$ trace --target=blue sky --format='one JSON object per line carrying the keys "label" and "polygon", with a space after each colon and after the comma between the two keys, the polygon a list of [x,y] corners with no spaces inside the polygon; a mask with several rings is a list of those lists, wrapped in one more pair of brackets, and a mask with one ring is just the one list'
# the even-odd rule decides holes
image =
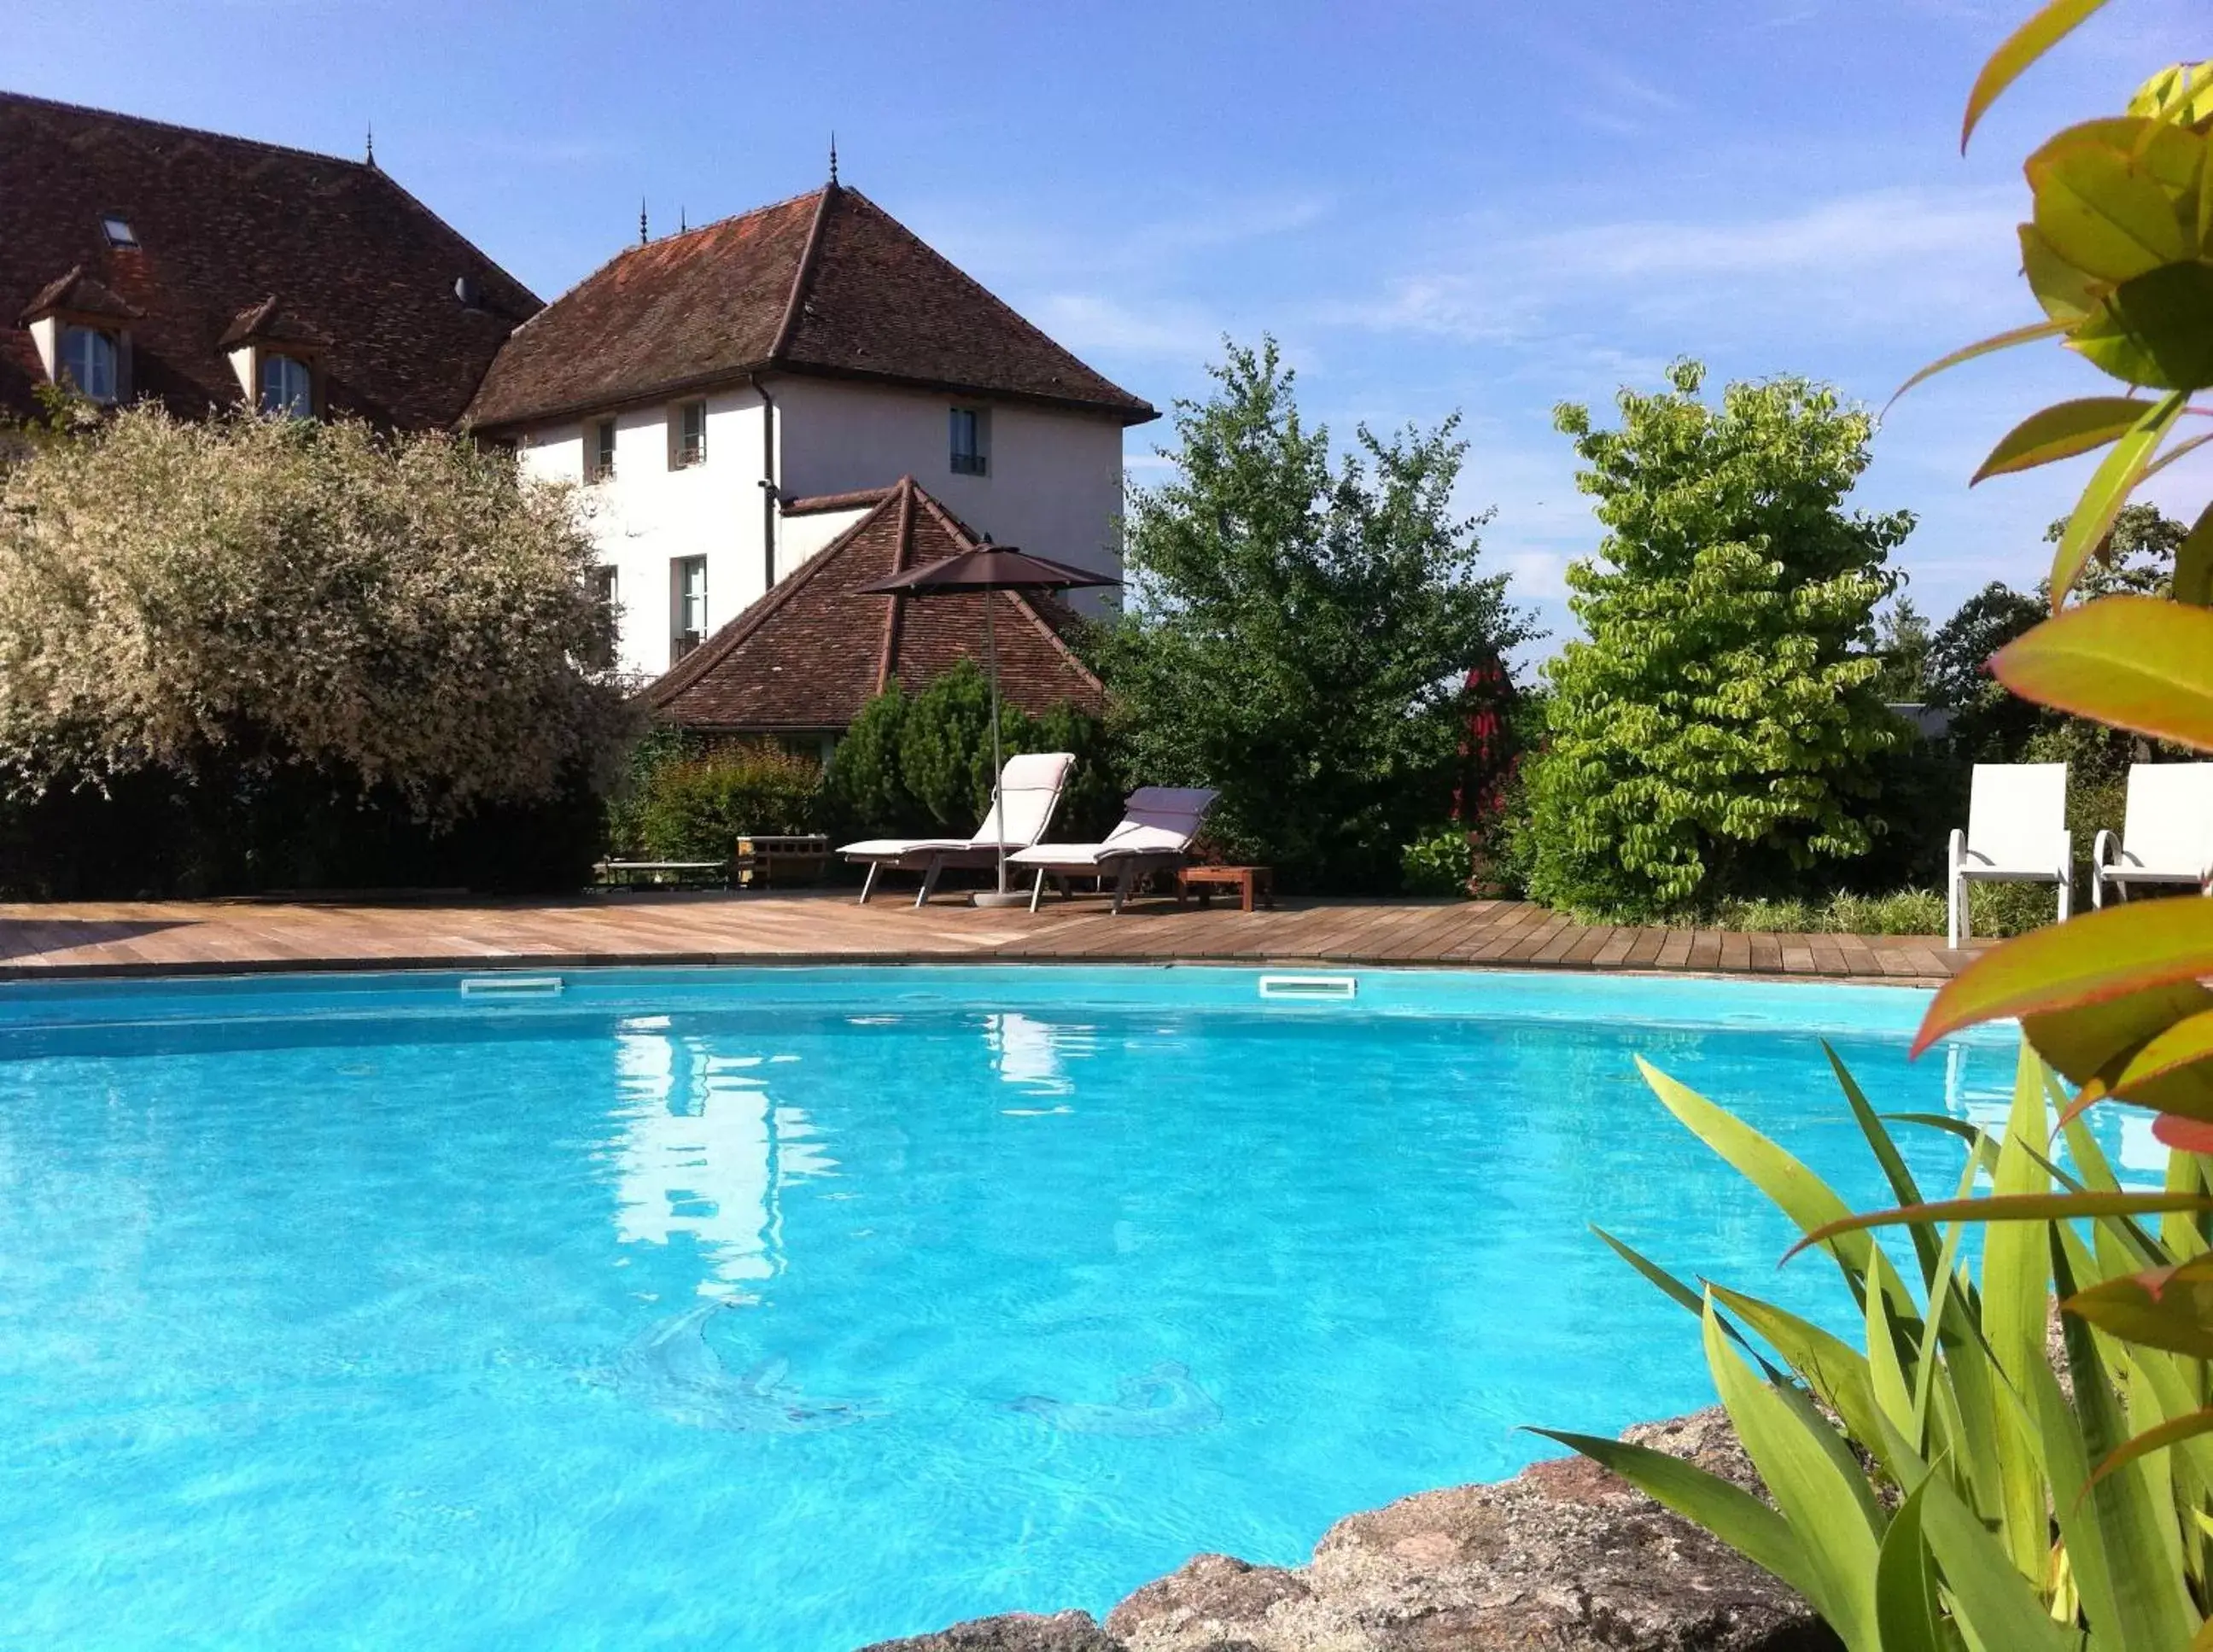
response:
{"label": "blue sky", "polygon": [[[2120,0],[2003,101],[1964,162],[1956,152],[1958,113],[1976,67],[2032,0],[1549,0],[1549,3],[338,3],[337,0],[107,0],[94,29],[81,0],[14,0],[0,81],[9,88],[351,155],[371,121],[386,168],[548,298],[632,240],[642,194],[657,233],[796,193],[819,183],[834,127],[845,177],[1094,363],[1157,405],[1201,393],[1219,338],[1276,333],[1300,374],[1302,405],[1339,430],[1465,416],[1467,509],[1497,507],[1485,551],[1558,631],[1562,568],[1598,538],[1549,410],[1562,398],[1603,403],[1623,381],[1651,387],[1671,357],[1698,355],[1719,378],[1804,372],[1876,406],[1911,369],[1955,344],[2034,316],[2011,252],[2021,153],[2057,125],[2108,110],[2158,64],[2209,50],[2190,0]],[[2034,405],[2100,387],[2092,371],[2045,349],[1961,369],[1911,394],[1888,415],[1860,500],[1922,516],[1901,557],[1919,606],[1940,618],[1988,577],[2035,578],[2042,526],[2062,510],[2082,472],[2058,469],[1967,491],[1965,479],[1994,438]],[[1157,478],[1165,423],[1131,432],[1132,478]],[[2173,505],[2204,497],[2213,467],[2182,465],[2163,480]]]}

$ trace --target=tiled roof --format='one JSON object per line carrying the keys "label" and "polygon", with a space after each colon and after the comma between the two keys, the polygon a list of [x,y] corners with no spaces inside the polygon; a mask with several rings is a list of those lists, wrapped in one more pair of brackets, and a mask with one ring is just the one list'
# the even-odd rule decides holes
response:
{"label": "tiled roof", "polygon": [[[0,94],[0,411],[31,413],[44,372],[20,318],[34,297],[72,272],[131,308],[132,388],[188,415],[237,404],[241,392],[221,344],[229,328],[273,299],[288,337],[323,340],[324,406],[401,427],[443,426],[456,422],[508,332],[540,306],[533,295],[373,165],[15,94]],[[137,246],[112,246],[101,220],[111,215],[127,223]],[[456,296],[461,277],[472,283],[473,303]]]}
{"label": "tiled roof", "polygon": [[126,320],[137,318],[142,313],[101,282],[84,273],[82,265],[76,265],[43,288],[25,304],[19,320],[27,322],[57,312]]}
{"label": "tiled roof", "polygon": [[857,378],[1101,411],[1133,424],[1156,418],[1155,410],[1085,366],[858,192],[832,183],[814,192],[625,252],[551,305],[509,341],[472,402],[468,416],[481,427],[509,425],[668,396],[771,370]]}
{"label": "tiled roof", "polygon": [[1103,687],[1061,639],[1068,613],[1057,600],[1016,593],[963,594],[923,598],[867,594],[861,588],[901,570],[979,547],[980,540],[909,477],[886,491],[867,515],[649,686],[644,698],[658,716],[674,722],[716,730],[756,732],[843,729],[894,676],[910,691],[918,690],[965,657],[984,663],[985,602],[1000,604],[994,621],[1003,701],[1036,713],[1070,701],[1095,710],[1103,703]]}

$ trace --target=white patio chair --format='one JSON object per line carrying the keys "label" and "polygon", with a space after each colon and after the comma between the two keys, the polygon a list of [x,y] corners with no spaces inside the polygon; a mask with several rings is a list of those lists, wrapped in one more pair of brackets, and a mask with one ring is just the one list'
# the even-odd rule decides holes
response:
{"label": "white patio chair", "polygon": [[2102,907],[2106,884],[2112,884],[2125,900],[2134,886],[2143,884],[2195,884],[2203,893],[2213,884],[2213,763],[2134,764],[2129,772],[2124,830],[2119,835],[2101,829],[2094,838],[2091,869],[2093,907]]}
{"label": "white patio chair", "polygon": [[948,867],[977,868],[996,866],[1003,844],[1011,862],[1012,851],[1034,844],[1045,833],[1058,807],[1075,758],[1069,753],[1019,754],[1006,760],[988,813],[974,834],[967,839],[872,839],[848,844],[838,850],[847,861],[869,864],[859,901],[865,905],[880,871],[887,867],[924,873],[914,905],[920,907],[929,900],[941,871]]}
{"label": "white patio chair", "polygon": [[1973,765],[1968,827],[1952,832],[1949,846],[1948,945],[1954,949],[1963,946],[1970,930],[1968,890],[1972,881],[2042,881],[2058,884],[2058,917],[2064,922],[2071,909],[2071,840],[2065,824],[2066,765],[2055,764]]}
{"label": "white patio chair", "polygon": [[1149,787],[1137,789],[1125,799],[1125,817],[1105,838],[1095,844],[1039,844],[1009,856],[1008,863],[1035,873],[1028,910],[1036,911],[1046,876],[1093,875],[1103,878],[1111,871],[1117,880],[1112,911],[1119,914],[1137,876],[1185,863],[1206,813],[1219,794],[1212,789]]}

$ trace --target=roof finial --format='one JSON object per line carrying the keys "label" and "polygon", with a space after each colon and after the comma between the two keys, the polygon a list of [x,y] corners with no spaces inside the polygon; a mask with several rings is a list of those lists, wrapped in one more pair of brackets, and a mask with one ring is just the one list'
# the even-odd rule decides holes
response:
{"label": "roof finial", "polygon": [[365,163],[371,168],[377,166],[374,149],[374,138],[373,120],[368,124],[366,137],[366,149]]}
{"label": "roof finial", "polygon": [[688,232],[688,216],[685,207],[680,204],[680,235]]}
{"label": "roof finial", "polygon": [[648,243],[649,233],[646,198],[642,195],[638,222],[639,241],[641,247]]}
{"label": "roof finial", "polygon": [[829,182],[834,186],[838,182],[838,170],[837,149],[834,130],[831,132],[829,151]]}

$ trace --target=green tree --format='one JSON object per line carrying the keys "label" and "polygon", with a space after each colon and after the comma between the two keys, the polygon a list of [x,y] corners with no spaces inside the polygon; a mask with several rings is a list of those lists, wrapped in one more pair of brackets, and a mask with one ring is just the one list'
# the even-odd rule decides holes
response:
{"label": "green tree", "polygon": [[1911,515],[1847,512],[1841,503],[1867,465],[1871,420],[1823,387],[1796,377],[1729,385],[1717,409],[1700,399],[1704,369],[1687,360],[1671,368],[1667,392],[1619,393],[1619,429],[1598,430],[1583,406],[1564,404],[1555,419],[1585,463],[1577,478],[1607,531],[1597,558],[1570,568],[1571,607],[1587,633],[1552,662],[1548,747],[1531,780],[1538,850],[1532,893],[1561,907],[1642,919],[1867,851],[1881,756],[1905,738],[1877,687],[1882,663],[1868,652],[1875,606],[1895,588],[1886,558],[1914,525]]}
{"label": "green tree", "polygon": [[1125,552],[1131,594],[1124,622],[1100,645],[1127,766],[1143,782],[1212,784],[1222,795],[1209,830],[1231,855],[1274,864],[1289,885],[1395,887],[1404,847],[1448,818],[1464,729],[1460,684],[1468,668],[1531,637],[1527,619],[1505,601],[1505,577],[1478,572],[1479,521],[1455,516],[1450,503],[1465,453],[1454,424],[1382,438],[1361,427],[1351,452],[1332,460],[1327,430],[1304,423],[1273,340],[1253,349],[1228,345],[1210,399],[1177,404],[1174,481],[1133,497]]}
{"label": "green tree", "polygon": [[1875,686],[1887,703],[1916,703],[1923,701],[1927,692],[1925,670],[1933,638],[1931,626],[1910,598],[1901,594],[1877,616],[1875,652],[1882,668]]}

